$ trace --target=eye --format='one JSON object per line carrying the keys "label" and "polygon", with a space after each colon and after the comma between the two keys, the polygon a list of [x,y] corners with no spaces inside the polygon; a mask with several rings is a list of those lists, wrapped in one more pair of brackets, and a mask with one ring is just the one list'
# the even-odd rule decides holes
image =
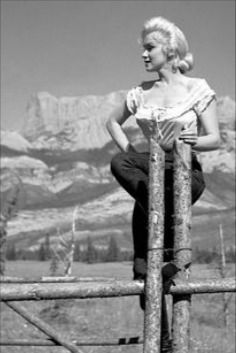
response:
{"label": "eye", "polygon": [[148,46],[144,46],[144,49],[148,51],[150,51],[155,47],[151,45],[146,45]]}

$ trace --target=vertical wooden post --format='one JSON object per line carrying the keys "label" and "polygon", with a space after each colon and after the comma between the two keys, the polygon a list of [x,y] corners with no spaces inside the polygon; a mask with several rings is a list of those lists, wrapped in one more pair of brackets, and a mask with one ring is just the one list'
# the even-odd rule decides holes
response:
{"label": "vertical wooden post", "polygon": [[[191,147],[181,141],[176,140],[175,144],[174,159],[174,190],[175,234],[174,246],[175,254],[174,260],[177,267],[182,270],[175,276],[187,281],[189,276],[191,260],[191,239],[190,235],[191,225]],[[173,302],[172,330],[173,336],[173,353],[189,353],[190,315],[191,295],[173,295]]]}
{"label": "vertical wooden post", "polygon": [[157,124],[154,122],[155,125],[150,143],[149,179],[149,232],[148,249],[147,276],[145,290],[145,306],[144,329],[144,353],[160,353],[161,320],[162,290],[162,283],[161,270],[163,259],[163,245],[164,223],[164,162],[165,164],[164,152],[157,142],[158,140]]}
{"label": "vertical wooden post", "polygon": [[[220,224],[219,227],[220,246],[220,252],[221,256],[220,261],[220,274],[222,279],[226,278],[226,263],[225,252],[224,239],[224,235],[223,231],[222,224]],[[222,293],[223,306],[224,324],[225,327],[228,332],[229,324],[229,313],[228,306],[227,293]]]}

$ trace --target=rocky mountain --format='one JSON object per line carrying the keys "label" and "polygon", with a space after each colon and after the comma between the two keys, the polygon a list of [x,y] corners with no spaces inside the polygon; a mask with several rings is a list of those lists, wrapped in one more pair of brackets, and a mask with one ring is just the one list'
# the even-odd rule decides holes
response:
{"label": "rocky mountain", "polygon": [[[21,182],[19,209],[18,215],[9,224],[8,234],[16,241],[30,237],[32,244],[40,240],[45,231],[55,232],[58,226],[65,231],[70,230],[73,208],[78,204],[80,210],[78,220],[78,238],[90,234],[96,237],[108,234],[117,234],[130,233],[130,220],[133,201],[118,185],[111,175],[109,165],[110,157],[115,154],[117,149],[106,130],[105,124],[113,109],[124,99],[126,91],[112,92],[105,96],[68,97],[57,98],[45,92],[34,94],[29,101],[24,126],[20,132],[1,131],[1,195],[2,203],[6,202],[11,185],[9,181],[9,173],[20,178]],[[211,212],[225,211],[234,207],[235,143],[235,102],[228,97],[218,98],[217,106],[221,132],[222,143],[219,150],[206,153],[201,153],[199,157],[202,163],[207,183],[207,190],[194,208],[195,214],[205,214]],[[139,150],[144,149],[143,138],[132,117],[125,125],[126,133]]]}
{"label": "rocky mountain", "polygon": [[103,147],[110,139],[105,127],[106,120],[112,111],[124,98],[125,91],[111,93],[105,96],[66,97],[57,98],[45,92],[32,95],[27,107],[27,116],[23,128],[23,136],[33,143],[34,148],[39,149],[45,148],[55,150],[55,149],[75,151],[81,149],[86,149],[86,150]]}

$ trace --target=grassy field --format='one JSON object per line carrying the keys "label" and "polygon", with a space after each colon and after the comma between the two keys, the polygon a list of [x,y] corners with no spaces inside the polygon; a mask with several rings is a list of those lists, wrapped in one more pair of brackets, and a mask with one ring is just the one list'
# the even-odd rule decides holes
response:
{"label": "grassy field", "polygon": [[[139,297],[112,298],[81,300],[25,302],[20,303],[64,334],[78,340],[80,337],[104,340],[142,336],[143,332],[143,313],[139,307]],[[191,353],[235,353],[235,296],[228,295],[229,300],[230,324],[228,332],[224,329],[222,298],[221,294],[194,295],[192,299],[191,342]],[[44,335],[3,304],[1,304],[1,336],[5,338],[38,338]],[[132,279],[132,263],[125,263],[88,264],[80,263],[74,263],[72,275],[83,277],[99,276],[126,279]],[[7,263],[6,275],[12,276],[35,277],[45,276],[49,274],[49,262],[40,262],[19,261]],[[142,345],[137,346],[109,347],[83,347],[82,352],[87,353],[142,353]],[[1,347],[1,353],[65,353],[65,349],[57,347]],[[192,270],[193,276],[198,278],[217,277],[217,272],[211,265],[194,265]],[[228,275],[233,277],[235,270],[234,266],[228,266]],[[169,307],[171,307],[171,296],[167,296]]]}

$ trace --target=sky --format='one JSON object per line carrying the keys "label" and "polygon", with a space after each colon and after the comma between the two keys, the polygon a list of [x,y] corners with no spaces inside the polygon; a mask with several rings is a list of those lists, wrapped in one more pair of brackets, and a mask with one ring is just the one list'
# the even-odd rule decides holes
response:
{"label": "sky", "polygon": [[173,0],[160,1],[138,0],[134,1],[116,0],[105,1],[93,0],[82,1],[78,0],[1,0],[1,129],[8,130],[20,130],[26,117],[26,107],[31,95],[42,91],[47,92],[57,97],[67,96],[104,95],[114,91],[127,90],[145,80],[154,78],[151,73],[146,73],[141,57],[142,49],[138,43],[138,39],[144,22],[151,17],[162,16],[176,23],[184,32],[195,60],[195,67],[188,75],[205,78],[209,84],[216,92],[217,96],[229,96],[235,100],[235,2],[230,0]]}

